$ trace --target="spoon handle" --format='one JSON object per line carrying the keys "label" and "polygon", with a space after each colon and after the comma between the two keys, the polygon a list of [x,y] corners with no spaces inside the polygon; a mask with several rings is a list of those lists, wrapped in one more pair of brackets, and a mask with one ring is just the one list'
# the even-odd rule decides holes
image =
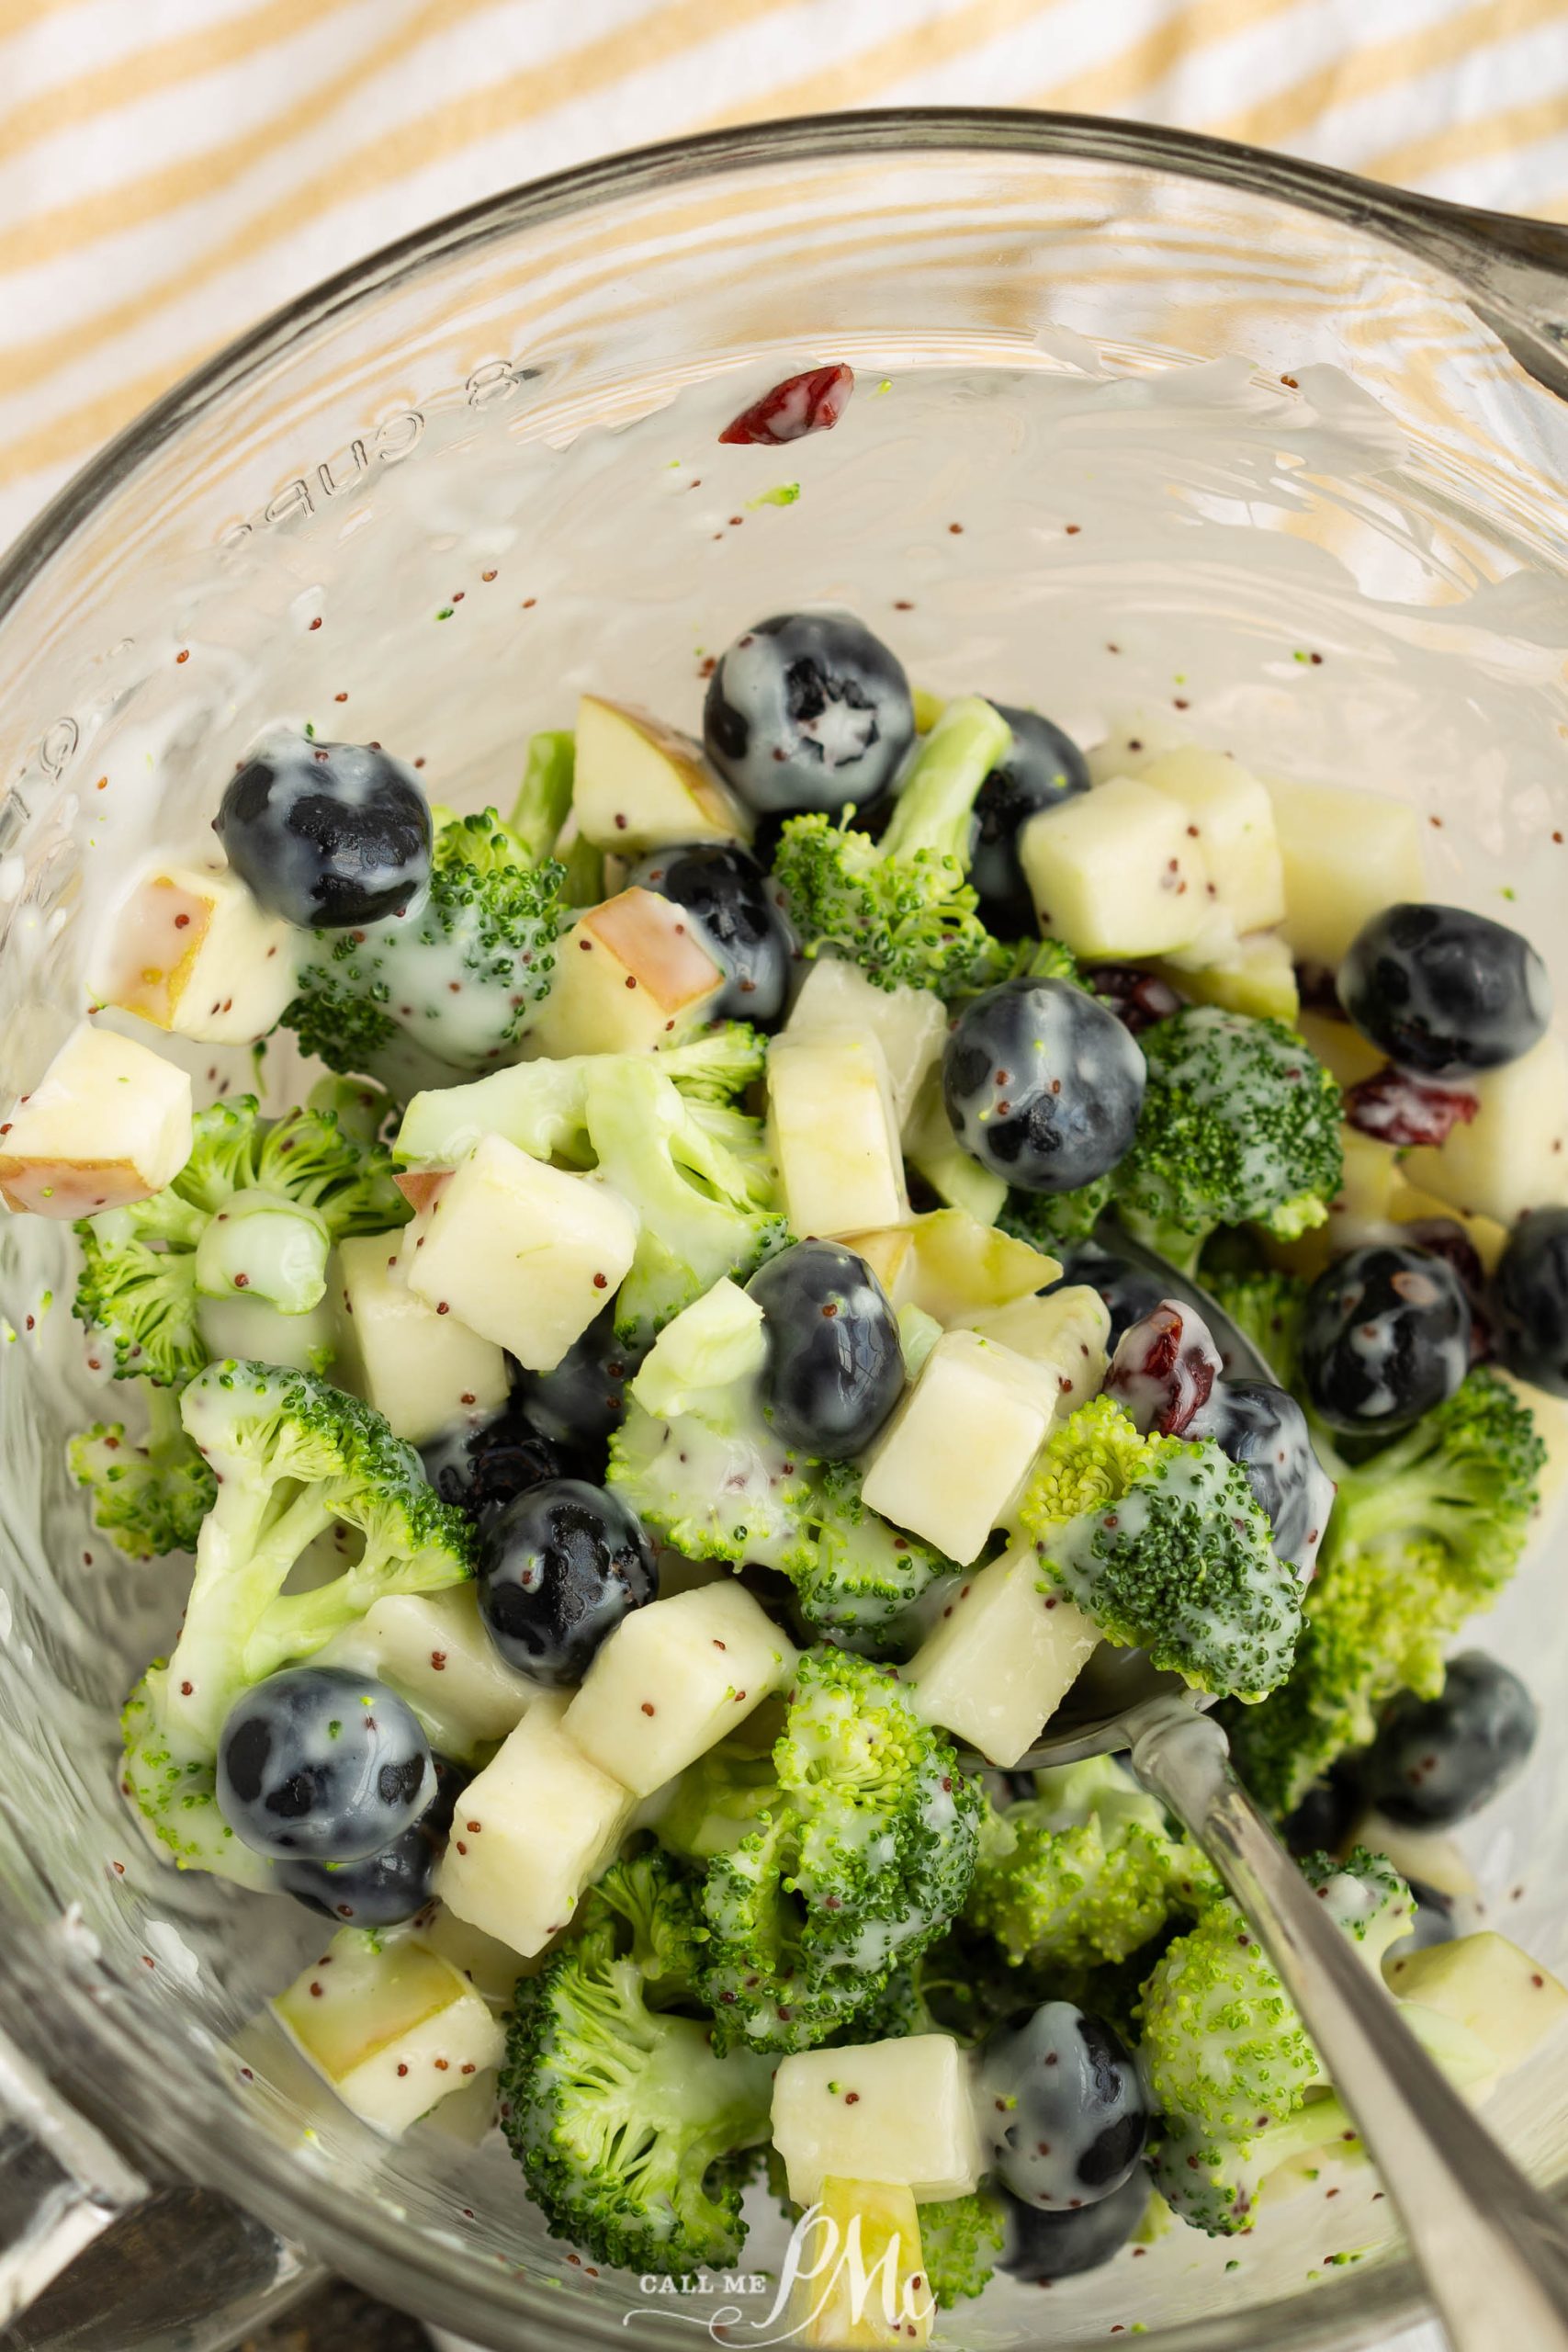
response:
{"label": "spoon handle", "polygon": [[1155,1700],[1134,1712],[1131,1761],[1141,1781],[1179,1818],[1208,1856],[1255,1928],[1324,2059],[1327,2074],[1368,2143],[1455,2352],[1497,2352],[1500,2346],[1568,2352],[1568,2223],[1510,2160],[1399,2018],[1396,2006],[1320,1905],[1231,1767],[1224,1732],[1184,1698]]}

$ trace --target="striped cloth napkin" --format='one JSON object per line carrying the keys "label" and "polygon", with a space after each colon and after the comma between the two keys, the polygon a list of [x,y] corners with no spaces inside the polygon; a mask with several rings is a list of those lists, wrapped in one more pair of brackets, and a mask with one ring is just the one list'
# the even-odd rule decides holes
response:
{"label": "striped cloth napkin", "polygon": [[315,279],[442,212],[590,156],[692,130],[809,110],[928,103],[1026,105],[1134,117],[1256,141],[1472,202],[1568,219],[1568,0],[0,0],[0,546],[100,444],[192,364]]}

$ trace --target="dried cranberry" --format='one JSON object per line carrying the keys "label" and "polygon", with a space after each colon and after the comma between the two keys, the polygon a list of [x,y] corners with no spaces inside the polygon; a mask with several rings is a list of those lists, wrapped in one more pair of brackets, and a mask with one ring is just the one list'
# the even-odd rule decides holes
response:
{"label": "dried cranberry", "polygon": [[1182,1002],[1174,989],[1161,978],[1135,966],[1107,964],[1088,967],[1083,975],[1089,987],[1134,1035],[1179,1012]]}
{"label": "dried cranberry", "polygon": [[1345,1092],[1344,1115],[1353,1128],[1394,1146],[1441,1146],[1457,1125],[1472,1122],[1480,1105],[1473,1093],[1442,1088],[1422,1081],[1389,1065]]}
{"label": "dried cranberry", "polygon": [[1222,1356],[1205,1324],[1193,1309],[1168,1298],[1128,1329],[1119,1342],[1105,1381],[1105,1389],[1127,1412],[1141,1432],[1179,1436],[1209,1398],[1223,1368]]}
{"label": "dried cranberry", "polygon": [[718,436],[721,443],[779,446],[834,426],[841,415],[854,386],[853,371],[848,365],[837,364],[812,369],[783,380],[738,414]]}

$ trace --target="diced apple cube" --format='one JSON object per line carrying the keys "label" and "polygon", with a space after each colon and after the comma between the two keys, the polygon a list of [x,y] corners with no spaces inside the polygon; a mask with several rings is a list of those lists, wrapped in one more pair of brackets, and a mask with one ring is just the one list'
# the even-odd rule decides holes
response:
{"label": "diced apple cube", "polygon": [[1294,1024],[1305,1043],[1343,1088],[1350,1088],[1386,1067],[1386,1058],[1346,1021],[1328,1014],[1303,1009]]}
{"label": "diced apple cube", "polygon": [[338,1248],[338,1294],[344,1315],[340,1373],[344,1384],[385,1416],[395,1435],[421,1446],[463,1419],[485,1419],[503,1407],[510,1392],[504,1354],[498,1343],[475,1332],[454,1311],[444,1316],[411,1289],[400,1254],[400,1234],[348,1238]]}
{"label": "diced apple cube", "polygon": [[1041,1295],[1034,1295],[964,1318],[970,1327],[1035,1364],[1055,1379],[1060,1395],[1055,1418],[1062,1419],[1098,1394],[1103,1385],[1108,1363],[1110,1317],[1101,1295],[1086,1285],[1076,1284]]}
{"label": "diced apple cube", "polygon": [[583,1892],[604,1871],[627,1831],[635,1804],[630,1792],[584,1756],[561,1727],[568,1703],[565,1694],[551,1691],[536,1700],[489,1764],[463,1791],[450,1842],[439,1868],[435,1893],[457,1915],[526,1958],[537,1952],[570,1921]]}
{"label": "diced apple cube", "polygon": [[1472,1898],[1478,1891],[1475,1875],[1467,1856],[1454,1838],[1440,1830],[1396,1822],[1374,1808],[1359,1816],[1353,1833],[1343,1841],[1340,1850],[1347,1854],[1359,1845],[1388,1860],[1401,1876],[1453,1898]]}
{"label": "diced apple cube", "polygon": [[878,1038],[886,1060],[896,1115],[901,1129],[908,1119],[922,1082],[940,1060],[947,1035],[947,1010],[931,991],[903,985],[889,990],[877,987],[854,963],[826,956],[812,964],[783,1034],[796,1040],[840,1032],[871,1033]]}
{"label": "diced apple cube", "polygon": [[475,1147],[424,1213],[406,1230],[401,1254],[410,1290],[440,1315],[452,1314],[532,1370],[551,1370],[615,1293],[630,1268],[639,1230],[637,1214],[620,1195],[590,1177],[557,1170],[492,1135]]}
{"label": "diced apple cube", "polygon": [[844,1245],[864,1259],[897,1309],[910,1302],[915,1275],[913,1227],[902,1225],[843,1237]]}
{"label": "diced apple cube", "polygon": [[326,1951],[271,2004],[274,2014],[293,2045],[354,2113],[387,2136],[397,2137],[444,2098],[464,2086],[480,2071],[499,2064],[504,2047],[503,2028],[476,1990],[447,1962],[413,1938],[375,1936],[347,1928],[333,1937]]}
{"label": "diced apple cube", "polygon": [[1489,1930],[1429,1946],[1389,1961],[1384,1978],[1396,1996],[1438,2012],[1479,2037],[1502,2074],[1523,2061],[1554,2031],[1568,2010],[1568,1989],[1509,1939]]}
{"label": "diced apple cube", "polygon": [[909,2352],[930,2343],[935,2301],[927,2272],[916,2201],[908,2188],[878,2181],[852,2180],[829,2175],[820,2186],[818,2214],[802,2246],[800,2270],[792,2291],[788,2342],[809,2352]]}
{"label": "diced apple cube", "polygon": [[1116,776],[1087,794],[1076,795],[1030,819],[1018,837],[1020,856],[1043,933],[1062,940],[1075,954],[1090,957],[1157,955],[1189,947],[1212,924],[1214,906],[1200,843],[1190,836],[1183,808],[1139,780]]}
{"label": "diced apple cube", "polygon": [[229,868],[159,865],[137,879],[88,981],[96,996],[170,1032],[201,1042],[249,1045],[269,1035],[295,993],[298,950],[302,935],[291,924],[264,912],[243,883]]}
{"label": "diced apple cube", "polygon": [[903,1134],[904,1156],[943,1204],[966,1211],[978,1224],[994,1225],[1007,1200],[1006,1182],[984,1168],[958,1143],[944,1105],[940,1069],[933,1069],[922,1085]]}
{"label": "diced apple cube", "polygon": [[942,1323],[974,1324],[979,1313],[1025,1299],[1061,1275],[1060,1262],[1029,1244],[978,1220],[961,1208],[949,1207],[916,1217],[909,1227],[914,1258],[903,1296]]}
{"label": "diced apple cube", "polygon": [[558,1938],[527,1959],[458,1917],[446,1905],[437,1904],[428,1916],[423,1915],[415,1931],[419,1941],[457,1971],[489,2006],[504,2013],[512,2007],[519,1983],[540,1973],[563,1938]]}
{"label": "diced apple cube", "polygon": [[899,1135],[883,1046],[870,1032],[840,1031],[803,1040],[774,1038],[768,1057],[769,1125],[790,1226],[799,1238],[830,1238],[899,1223],[908,1215]]}
{"label": "diced apple cube", "polygon": [[965,1740],[996,1767],[1010,1769],[1032,1747],[1082,1670],[1100,1639],[1098,1628],[1068,1600],[1048,1589],[1032,1544],[1023,1544],[974,1574],[950,1600],[933,1631],[901,1674],[923,1716]]}
{"label": "diced apple cube", "polygon": [[1174,801],[1195,829],[1208,880],[1239,933],[1265,931],[1282,922],[1285,910],[1283,866],[1272,806],[1266,786],[1232,757],[1190,746],[1156,756],[1139,771],[1141,783]]}
{"label": "diced apple cube", "polygon": [[385,1681],[410,1702],[438,1753],[468,1759],[481,1747],[507,1736],[539,1696],[540,1687],[502,1659],[484,1625],[472,1583],[429,1594],[389,1595],[374,1603],[365,1616],[335,1635],[321,1655],[321,1662],[343,1664]]}
{"label": "diced apple cube", "polygon": [[563,1731],[599,1770],[641,1798],[662,1786],[736,1728],[793,1674],[796,1655],[788,1640],[743,1586],[733,1580],[682,1592],[628,1612],[599,1650],[564,1718]]}
{"label": "diced apple cube", "polygon": [[521,1033],[528,1054],[557,1058],[583,1054],[649,1050],[680,1040],[704,1020],[726,980],[687,910],[653,891],[633,887],[585,912],[557,944],[550,991]]}
{"label": "diced apple cube", "polygon": [[1301,1009],[1293,960],[1281,933],[1264,930],[1240,937],[1227,961],[1197,967],[1156,966],[1156,974],[1169,980],[1190,1000],[1254,1017],[1271,1017],[1295,1026]]}
{"label": "diced apple cube", "polygon": [[1456,1125],[1442,1147],[1409,1150],[1401,1164],[1407,1182],[1467,1215],[1485,1216],[1508,1227],[1526,1211],[1568,1199],[1568,1053],[1561,1037],[1551,1032],[1516,1061],[1462,1081],[1462,1091],[1475,1096],[1479,1106],[1472,1122]]}
{"label": "diced apple cube", "polygon": [[140,1201],[162,1190],[183,1167],[192,1149],[192,1088],[188,1075],[145,1046],[84,1022],[72,1033],[29,1093],[22,1095],[0,1126],[0,1195],[11,1210],[71,1220]]}
{"label": "diced apple cube", "polygon": [[1284,869],[1285,897],[1284,936],[1298,962],[1337,969],[1353,938],[1371,916],[1392,903],[1426,898],[1420,821],[1413,807],[1384,795],[1271,776],[1265,781],[1273,807]]}
{"label": "diced apple cube", "polygon": [[971,2193],[983,2171],[966,2055],[950,2035],[932,2033],[856,2046],[815,2050],[784,2057],[774,2079],[772,2137],[786,2169],[790,2197],[803,2206],[817,2201],[828,2176],[878,2181],[908,2188],[917,2202],[944,2201]]}
{"label": "diced apple cube", "polygon": [[865,1503],[898,1526],[933,1544],[961,1566],[974,1561],[1005,1515],[1043,1441],[1058,1400],[1055,1381],[1013,1351],[971,1331],[945,1332],[875,1443],[863,1484]]}
{"label": "diced apple cube", "polygon": [[668,845],[710,840],[749,842],[753,829],[749,814],[706,765],[700,744],[642,709],[584,694],[578,707],[573,808],[581,832],[599,846],[628,857]]}

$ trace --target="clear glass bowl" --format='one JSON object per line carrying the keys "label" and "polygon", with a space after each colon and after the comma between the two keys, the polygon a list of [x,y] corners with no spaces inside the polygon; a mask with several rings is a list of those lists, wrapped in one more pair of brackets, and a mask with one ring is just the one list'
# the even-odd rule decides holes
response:
{"label": "clear glass bowl", "polygon": [[[1040,703],[1086,740],[1140,709],[1261,765],[1403,794],[1429,817],[1433,888],[1497,912],[1501,890],[1568,986],[1562,906],[1568,855],[1568,432],[1554,328],[1568,239],[1453,211],[1247,151],[1084,120],[931,113],[794,123],[625,158],[525,190],[410,241],[307,299],[176,390],[67,490],[0,573],[0,1091],[27,1086],[81,1008],[88,949],[138,848],[199,836],[225,775],[261,725],[284,714],[418,758],[438,798],[505,798],[528,728],[565,723],[588,684],[694,719],[705,661],[746,622],[807,599],[845,602],[887,635],[922,682]],[[569,2259],[530,2213],[514,2167],[450,2106],[392,2148],[355,2127],[253,2022],[313,1940],[301,1914],[162,1869],[116,1795],[115,1710],[178,1611],[169,1575],[107,1558],[64,1475],[62,1436],[108,1408],[69,1315],[70,1237],[23,1217],[0,1228],[5,1514],[0,1532],[0,2025],[79,2111],[123,2141],[144,2169],[220,2191],[284,2238],[421,2313],[495,2346],[622,2345],[639,2294]],[[1005,2283],[945,2329],[975,2350],[1094,2344],[1142,2322],[1152,2352],[1286,2352],[1368,2342],[1420,2307],[1369,2180],[1284,2203],[1241,2248],[1175,2231],[1143,2257],[1050,2290]],[[1565,1737],[1568,1629],[1541,1555],[1485,1634],[1548,1702],[1535,1770],[1483,1823],[1474,1855],[1492,1917],[1560,1969],[1568,1963]],[[211,2256],[206,2315],[186,2313],[167,2233],[73,2341],[210,2343],[276,2284],[272,2256]],[[830,357],[853,363],[859,389],[838,431],[776,451],[718,446],[726,418],[776,377]],[[1492,2110],[1510,2143],[1550,2177],[1568,2161],[1568,2056],[1553,2053]],[[715,2306],[697,2298],[635,2321],[637,2341],[683,2341]],[[205,1086],[249,1084],[250,1057],[191,1051]],[[742,2301],[728,2341],[762,2341],[766,2297]]]}

